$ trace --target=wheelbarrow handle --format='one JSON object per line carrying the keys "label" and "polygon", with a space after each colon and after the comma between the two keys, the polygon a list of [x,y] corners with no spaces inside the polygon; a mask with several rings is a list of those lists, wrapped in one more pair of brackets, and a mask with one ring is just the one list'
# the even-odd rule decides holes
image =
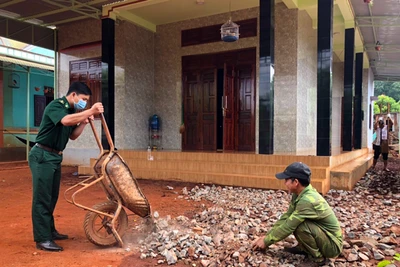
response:
{"label": "wheelbarrow handle", "polygon": [[91,127],[96,140],[98,146],[100,150],[100,155],[102,155],[104,150],[103,149],[103,145],[102,147],[101,141],[96,130],[94,123],[90,118],[89,121]]}
{"label": "wheelbarrow handle", "polygon": [[100,117],[103,127],[104,131],[106,135],[107,140],[110,146],[110,150],[111,152],[114,151],[114,144],[110,134],[108,126],[104,117],[104,114],[102,113],[101,112]]}

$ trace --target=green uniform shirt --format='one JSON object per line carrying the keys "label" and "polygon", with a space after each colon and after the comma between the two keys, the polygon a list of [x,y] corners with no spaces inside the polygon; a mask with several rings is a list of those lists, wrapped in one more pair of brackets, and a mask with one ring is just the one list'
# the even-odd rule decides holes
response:
{"label": "green uniform shirt", "polygon": [[312,221],[319,226],[336,245],[341,249],[343,239],[340,225],[332,209],[323,197],[309,184],[299,195],[293,194],[291,202],[288,211],[277,221],[273,227],[266,235],[264,242],[267,247],[270,245],[282,240],[294,232],[299,225],[307,219]]}
{"label": "green uniform shirt", "polygon": [[45,109],[43,116],[42,121],[40,125],[39,132],[36,138],[36,143],[46,146],[55,150],[62,151],[65,149],[67,143],[72,132],[77,126],[64,126],[61,122],[62,118],[67,115],[75,113],[75,109],[71,108],[65,96],[61,98],[56,99],[49,103]]}

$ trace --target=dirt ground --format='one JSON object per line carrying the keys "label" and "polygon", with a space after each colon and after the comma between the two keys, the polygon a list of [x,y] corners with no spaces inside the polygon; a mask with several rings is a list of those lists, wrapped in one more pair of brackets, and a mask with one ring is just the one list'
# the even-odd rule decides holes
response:
{"label": "dirt ground", "polygon": [[[104,248],[93,245],[86,237],[83,226],[85,211],[67,202],[63,195],[66,189],[83,179],[73,174],[77,171],[77,167],[63,167],[63,171],[59,202],[55,211],[56,226],[59,232],[70,235],[70,240],[57,241],[58,244],[64,247],[64,252],[49,252],[37,250],[33,241],[31,218],[31,204],[32,188],[30,171],[26,163],[17,163],[15,164],[0,164],[0,223],[1,227],[0,250],[0,266],[73,266],[114,267],[118,266],[127,267],[138,267],[167,266],[167,263],[157,265],[157,261],[162,258],[140,260],[139,245],[130,245],[129,249],[116,247]],[[177,192],[181,192],[182,188],[186,187],[190,190],[196,184],[158,181],[138,180],[140,186],[150,203],[153,212],[157,211],[161,217],[182,215],[192,218],[194,213],[201,211],[211,204],[206,202],[190,202],[177,198]],[[78,201],[90,207],[106,200],[106,195],[98,185],[79,196]],[[389,167],[393,171],[399,171],[400,167],[398,160],[390,159]],[[141,219],[128,212],[128,216],[130,225]],[[134,233],[130,232],[125,236],[131,242],[135,237]],[[180,260],[175,266],[180,267],[187,266]],[[378,171],[383,168],[381,162],[377,166]],[[174,190],[169,190],[166,186],[171,186]],[[373,173],[376,171],[368,170]]]}
{"label": "dirt ground", "polygon": [[[26,163],[13,164],[0,164],[0,219],[1,230],[0,247],[0,266],[87,266],[100,267],[133,266],[142,267],[157,266],[157,259],[151,259],[141,260],[139,251],[133,248],[129,251],[125,248],[114,247],[110,248],[103,248],[93,245],[86,237],[83,226],[85,211],[65,201],[63,194],[66,189],[80,181],[79,177],[72,175],[77,171],[77,167],[63,167],[62,183],[59,200],[55,212],[56,226],[59,232],[70,236],[69,240],[56,241],[65,248],[63,252],[49,252],[37,250],[33,240],[31,218],[31,204],[32,188],[30,171]],[[177,193],[184,187],[190,189],[195,185],[182,183],[140,180],[139,185],[150,203],[152,211],[158,211],[161,217],[169,216],[173,217],[184,215],[191,218],[193,213],[203,209],[202,206],[208,203],[190,202],[177,198]],[[106,201],[106,196],[99,185],[85,191],[77,200],[91,207],[95,204]],[[128,213],[129,222],[136,219]],[[180,262],[174,266],[187,266]],[[174,190],[169,190],[166,186],[172,186]]]}

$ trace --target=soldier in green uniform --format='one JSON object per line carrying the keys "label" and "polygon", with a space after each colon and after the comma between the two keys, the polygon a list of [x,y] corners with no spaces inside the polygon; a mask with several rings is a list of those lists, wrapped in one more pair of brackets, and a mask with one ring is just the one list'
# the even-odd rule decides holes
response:
{"label": "soldier in green uniform", "polygon": [[68,239],[68,235],[59,234],[55,227],[53,214],[59,195],[61,172],[62,153],[69,139],[74,140],[80,136],[89,120],[95,115],[102,113],[104,111],[102,103],[96,103],[89,109],[76,113],[76,110],[83,110],[92,93],[86,84],[79,82],[75,82],[71,84],[66,96],[56,99],[49,103],[44,112],[42,120],[36,140],[36,144],[29,153],[29,165],[32,175],[33,187],[32,210],[32,217],[34,240],[38,249],[50,251],[61,251],[64,249],[56,244],[54,240]]}
{"label": "soldier in green uniform", "polygon": [[271,230],[264,236],[257,239],[253,244],[253,249],[260,250],[266,250],[270,245],[282,240],[293,233],[298,242],[298,246],[291,248],[285,248],[285,251],[296,254],[300,254],[309,256],[303,266],[320,266],[327,263],[327,258],[333,258],[338,256],[342,251],[343,240],[341,227],[332,209],[326,201],[310,184],[311,171],[306,164],[299,162],[295,162],[288,166],[284,172],[276,174],[276,178],[284,180],[287,188],[292,195],[292,199],[288,211],[280,217]]}

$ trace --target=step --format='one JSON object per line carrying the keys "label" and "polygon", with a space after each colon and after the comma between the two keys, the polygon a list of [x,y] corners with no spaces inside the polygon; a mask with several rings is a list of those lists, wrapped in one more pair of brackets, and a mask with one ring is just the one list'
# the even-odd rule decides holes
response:
{"label": "step", "polygon": [[[286,189],[284,182],[277,179],[273,176],[246,175],[240,174],[227,174],[221,173],[185,171],[155,169],[131,168],[130,169],[135,178],[144,179],[149,179],[173,181],[180,181],[205,184],[214,184],[230,186],[236,186],[269,189]],[[326,194],[329,189],[329,179],[312,179],[312,184],[320,193]],[[88,175],[93,173],[93,169],[88,166],[79,166],[79,175]],[[92,170],[90,174],[90,169]]]}
{"label": "step", "polygon": [[360,149],[352,151],[344,152],[339,155],[332,156],[330,162],[331,169],[341,165],[354,160],[365,155],[369,153],[369,152],[368,148],[364,148]]}
{"label": "step", "polygon": [[353,190],[355,185],[365,174],[369,168],[372,164],[373,158],[373,154],[367,154],[353,160],[335,167],[331,171],[330,177],[331,183],[331,189]]}
{"label": "step", "polygon": [[[144,179],[149,179],[173,181],[179,181],[206,184],[213,184],[229,186],[235,186],[256,188],[269,189],[286,189],[283,181],[277,179],[273,176],[267,176],[245,175],[237,174],[205,173],[186,171],[161,170],[135,169],[131,169],[132,172],[135,178]],[[329,186],[329,179],[312,179],[312,184],[320,193],[326,194]]]}
{"label": "step", "polygon": [[78,171],[79,175],[93,175],[94,173],[93,167],[92,166],[80,165],[78,167]]}
{"label": "step", "polygon": [[[321,167],[326,166],[326,167],[330,166],[330,157],[314,156],[279,155],[265,155],[250,153],[252,154],[238,153],[212,153],[202,152],[160,151],[151,151],[155,161],[156,160],[181,161],[197,161],[214,162],[237,163],[262,164],[267,165],[284,165],[286,166],[296,161],[300,161],[310,166]],[[147,151],[133,150],[120,150],[118,152],[124,160],[131,159],[147,159]]]}
{"label": "step", "polygon": [[[232,163],[220,162],[187,161],[183,162],[166,160],[153,160],[153,161],[133,159],[124,159],[130,168],[137,169],[137,168],[150,170],[157,169],[181,171],[189,171],[205,173],[219,173],[228,174],[226,173],[235,174],[252,175],[269,176],[274,176],[276,173],[284,171],[287,165],[277,165],[255,164]],[[325,167],[311,167],[312,177],[319,178],[325,178],[329,176],[329,169]]]}

